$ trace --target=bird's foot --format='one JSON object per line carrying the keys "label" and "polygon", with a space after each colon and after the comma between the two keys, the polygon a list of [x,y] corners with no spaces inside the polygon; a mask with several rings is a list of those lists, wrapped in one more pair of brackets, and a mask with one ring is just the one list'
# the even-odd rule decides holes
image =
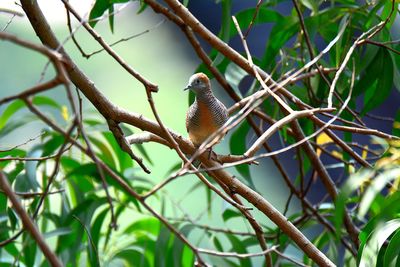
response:
{"label": "bird's foot", "polygon": [[209,148],[208,151],[208,159],[211,160],[215,161],[222,165],[223,163],[219,158],[219,156],[211,149],[213,148]]}

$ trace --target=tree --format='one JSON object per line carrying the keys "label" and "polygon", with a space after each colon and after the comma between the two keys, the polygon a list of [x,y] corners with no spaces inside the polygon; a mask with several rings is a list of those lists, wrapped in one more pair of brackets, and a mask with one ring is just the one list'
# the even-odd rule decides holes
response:
{"label": "tree", "polygon": [[[398,180],[398,119],[377,117],[392,124],[392,134],[370,127],[371,112],[383,107],[395,90],[400,88],[398,68],[400,64],[399,42],[393,39],[398,3],[394,1],[360,2],[344,0],[326,2],[291,0],[291,13],[285,16],[279,6],[283,1],[257,1],[253,7],[233,13],[232,1],[222,1],[221,30],[217,35],[209,30],[178,0],[142,0],[137,17],[145,9],[150,9],[169,20],[184,33],[181,41],[188,41],[201,62],[197,70],[216,80],[235,104],[229,108],[230,120],[197,149],[188,139],[164,124],[153,97],[158,91],[157,81],[151,81],[128,64],[114,49],[115,44],[108,44],[95,29],[97,21],[108,18],[113,32],[117,5],[128,1],[95,1],[88,19],[81,17],[67,0],[62,0],[68,15],[70,38],[89,61],[94,54],[86,54],[73,27],[73,19],[128,73],[142,84],[155,121],[140,114],[122,109],[108,100],[63,47],[64,43],[56,37],[36,1],[21,0],[21,5],[41,43],[28,41],[4,31],[0,33],[0,39],[44,55],[55,70],[54,77],[13,95],[0,99],[3,111],[0,117],[0,137],[9,134],[32,118],[18,116],[17,111],[26,108],[43,123],[45,130],[39,137],[23,143],[40,140],[34,148],[24,149],[22,145],[1,150],[0,168],[1,256],[2,264],[47,265],[113,265],[123,262],[128,266],[256,266],[260,265],[391,266],[399,263],[400,234]],[[226,205],[221,217],[225,223],[241,217],[250,230],[245,232],[199,223],[195,219],[202,211],[194,210],[190,214],[168,211],[186,204],[167,200],[164,188],[192,173],[198,178],[186,194],[200,193],[207,205],[206,213],[216,209],[214,199],[221,199]],[[254,185],[254,181],[265,179],[265,173],[251,173],[250,166],[267,157],[271,159],[290,192],[284,210],[279,210],[267,200],[265,193]],[[152,157],[146,150],[148,142],[171,148],[182,161],[176,166],[171,166],[168,178],[155,185],[150,177]],[[260,57],[254,56],[249,48],[249,39],[255,28],[266,24],[272,25],[265,48]],[[231,155],[213,154],[207,151],[229,130]],[[64,90],[69,104],[67,108],[42,94],[49,90]],[[83,100],[88,100],[103,119],[85,119],[82,113]],[[50,112],[41,107],[52,107],[64,115],[65,123],[54,120]],[[140,215],[122,229],[117,227],[123,217],[132,214]],[[298,200],[300,209],[287,216],[288,208],[293,198]],[[235,37],[239,38],[243,48],[236,50],[227,44]],[[292,163],[287,164],[281,156],[287,154],[297,163],[294,177]],[[106,122],[110,130],[96,130]],[[113,248],[110,239],[122,242]],[[340,172],[332,168],[333,163],[340,167]],[[272,227],[266,224],[267,219],[274,223]],[[13,10],[1,11],[16,14]],[[317,189],[321,194],[311,194]]]}

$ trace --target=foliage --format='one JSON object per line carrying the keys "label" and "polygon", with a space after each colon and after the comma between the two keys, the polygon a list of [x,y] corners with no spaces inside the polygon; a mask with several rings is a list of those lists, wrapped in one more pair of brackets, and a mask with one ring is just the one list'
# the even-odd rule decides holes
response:
{"label": "foliage", "polygon": [[[217,206],[214,192],[197,180],[193,181],[186,192],[178,196],[183,199],[196,194],[207,200],[206,214],[218,213],[222,228],[195,220],[201,211],[195,210],[189,215],[179,211],[182,201],[174,202],[165,191],[158,191],[151,199],[151,206],[167,219],[169,225],[156,218],[140,199],[135,198],[108,173],[103,173],[89,155],[58,131],[41,121],[42,133],[37,138],[19,146],[10,148],[0,147],[0,167],[48,243],[66,266],[193,266],[197,260],[194,251],[168,227],[173,226],[193,244],[218,252],[229,252],[241,254],[253,253],[260,250],[255,233],[229,229],[231,225],[251,229],[244,215],[225,201],[222,209]],[[230,15],[235,16],[243,33],[249,32],[247,40],[251,42],[264,26],[270,27],[265,49],[252,56],[253,62],[269,73],[275,81],[281,81],[294,70],[301,68],[317,55],[338,35],[340,39],[319,62],[320,69],[334,67],[335,71],[323,73],[331,83],[356,38],[376,25],[391,17],[375,35],[356,47],[347,66],[337,82],[334,106],[339,110],[349,96],[349,108],[339,114],[340,126],[361,127],[358,120],[368,120],[371,112],[384,108],[396,89],[400,91],[400,43],[393,41],[393,27],[398,11],[398,2],[381,0],[373,2],[345,0],[325,1],[301,0],[297,2],[309,37],[304,35],[298,14],[290,1],[265,1],[250,8],[234,9],[234,1],[224,0],[215,2],[222,7],[218,37],[228,43],[233,43],[238,33]],[[397,140],[388,141],[380,135],[382,129],[377,129],[373,138],[361,138],[357,131],[344,131],[340,138],[346,144],[363,144],[352,148],[360,155],[360,162],[328,135],[321,133],[310,142],[316,149],[318,158],[332,177],[341,175],[342,179],[333,179],[339,191],[336,199],[313,193],[327,191],[315,178],[321,178],[315,170],[315,164],[302,147],[290,150],[290,163],[282,159],[282,165],[293,177],[286,181],[290,195],[284,204],[288,219],[338,266],[400,266],[400,194],[398,190],[400,182],[400,146]],[[81,121],[87,140],[79,127],[71,133],[72,139],[85,148],[90,145],[98,159],[119,176],[136,193],[143,196],[154,187],[155,183],[123,149],[110,131],[104,127],[106,121],[98,116]],[[0,266],[49,266],[35,240],[25,230],[16,240],[0,246]],[[260,83],[212,46],[208,56],[235,94],[241,98],[251,95],[260,89]],[[308,265],[314,264],[278,226],[266,224],[264,218],[259,221],[268,247],[278,246],[277,250],[288,256],[289,260],[271,252],[273,263],[280,266],[291,266],[295,260]],[[38,122],[40,118],[28,112],[26,101],[22,96],[4,105],[0,115],[0,139],[11,135],[33,121]],[[321,75],[314,75],[287,85],[288,90],[301,101],[312,107],[324,107],[329,96],[329,87]],[[73,105],[65,106],[42,94],[37,94],[32,99],[32,104],[40,109],[64,130],[74,123],[75,117]],[[6,195],[0,192],[0,242],[16,236],[23,227],[16,210],[9,203]],[[257,135],[250,120],[245,120],[228,134],[230,154],[241,155],[248,150]],[[89,24],[97,30],[97,22],[108,17],[110,29],[114,33],[117,4],[131,2],[127,0],[96,0],[89,14]],[[267,174],[246,164],[234,166],[238,179],[267,198],[263,188],[256,188]],[[220,257],[213,255],[205,258],[214,266],[260,266],[266,262],[264,257]],[[289,146],[296,142],[291,125],[284,125],[269,143],[274,151],[282,145]],[[270,97],[264,100],[258,109],[276,121],[284,117],[279,104]],[[353,244],[345,225],[346,212],[360,231],[358,235],[360,245]],[[150,166],[157,167],[145,144],[134,144],[134,149]],[[316,131],[316,125],[307,118],[298,119],[302,131],[308,136]],[[400,112],[392,121],[392,134],[399,137]],[[148,1],[140,1],[137,16],[146,16],[144,10],[149,10]],[[208,65],[202,62],[196,69],[214,78]],[[101,176],[104,176],[113,205],[113,215]],[[170,178],[180,167],[180,163],[169,168],[166,175]],[[115,230],[111,228],[112,216],[123,225]],[[252,121],[265,132],[264,123],[258,118]],[[122,127],[126,137],[137,129]],[[190,11],[191,1],[183,1]],[[289,11],[281,9],[282,5],[292,7]],[[294,102],[289,102],[292,109],[298,108]],[[207,178],[212,184],[219,185],[211,178]],[[362,159],[370,166],[361,166]],[[291,206],[292,197],[298,200]],[[45,187],[52,181],[49,191]],[[311,41],[311,53],[307,41]]]}

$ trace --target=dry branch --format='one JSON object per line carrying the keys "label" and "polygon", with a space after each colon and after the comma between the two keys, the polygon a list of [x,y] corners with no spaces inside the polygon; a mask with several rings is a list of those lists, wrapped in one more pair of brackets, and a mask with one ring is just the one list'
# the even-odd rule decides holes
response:
{"label": "dry branch", "polygon": [[[215,178],[230,186],[233,191],[237,192],[248,200],[270,218],[287,234],[296,242],[301,249],[318,263],[333,267],[333,263],[310,242],[310,241],[270,204],[258,194],[222,170],[212,172],[215,174]],[[159,125],[137,114],[127,112],[115,106],[107,100],[82,72],[73,63],[66,54],[64,50],[60,47],[60,51],[65,57],[71,67],[67,68],[71,81],[78,87],[100,112],[106,119],[112,119],[116,121],[128,123],[145,131],[167,138],[164,132]],[[50,47],[58,48],[59,44],[57,40],[47,24],[46,21],[36,3],[28,0],[22,0],[22,5],[28,16],[36,32],[43,43]],[[170,133],[179,145],[183,152],[191,153],[195,152],[193,146],[186,140],[171,132]],[[202,157],[202,162],[208,167],[214,167],[219,164]],[[124,188],[130,191],[132,195],[140,199],[138,195],[131,190],[129,186],[125,184]],[[142,202],[146,209],[151,209],[146,203]],[[168,222],[157,216],[162,222],[168,225]],[[174,230],[170,228],[174,233],[179,234]],[[118,177],[111,176],[115,179]]]}

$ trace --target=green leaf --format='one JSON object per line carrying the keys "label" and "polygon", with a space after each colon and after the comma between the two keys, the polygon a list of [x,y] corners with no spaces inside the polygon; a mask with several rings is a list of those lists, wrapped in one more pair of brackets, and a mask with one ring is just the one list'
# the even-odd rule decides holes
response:
{"label": "green leaf", "polygon": [[81,163],[80,163],[74,159],[70,157],[66,156],[62,156],[60,161],[62,166],[63,167],[65,171],[70,172],[74,171],[73,170],[81,165]]}
{"label": "green leaf", "polygon": [[68,227],[61,227],[63,228],[58,228],[52,231],[47,232],[42,235],[47,239],[54,237],[58,237],[63,235],[67,235],[71,233],[71,229]]}
{"label": "green leaf", "polygon": [[314,0],[300,0],[301,3],[315,14],[316,13],[318,12],[318,5],[316,1]]}
{"label": "green leaf", "polygon": [[[372,8],[368,15],[366,19],[365,26],[365,28],[369,28],[373,26],[372,24],[378,22],[376,21],[381,20],[379,16],[379,11],[384,5],[386,1],[377,1],[376,5]],[[390,2],[392,1],[388,1],[386,2]],[[386,18],[387,17],[383,18],[386,19]]]}
{"label": "green leaf", "polygon": [[379,251],[384,243],[389,237],[391,235],[400,228],[400,219],[393,219],[378,226],[370,236],[365,246],[360,248],[361,259],[360,260],[359,266],[374,266],[377,262],[377,256]]}
{"label": "green leaf", "polygon": [[[97,167],[95,163],[89,163],[85,164],[82,164],[82,165],[71,170],[71,172],[67,173],[68,177],[71,177],[72,181],[78,185],[78,188],[83,192],[88,193],[94,190],[94,186],[89,180],[88,182],[88,177],[98,177],[99,175]],[[100,176],[99,179],[100,181]]]}
{"label": "green leaf", "polygon": [[124,234],[125,233],[133,234],[139,232],[137,231],[142,231],[153,235],[156,236],[158,235],[160,228],[160,223],[157,219],[153,218],[144,218],[133,223],[124,230]]}
{"label": "green leaf", "polygon": [[56,149],[60,147],[64,142],[65,141],[65,137],[63,135],[56,133],[50,133],[50,139],[44,143],[42,147],[43,151],[42,156],[48,156],[54,153],[55,153]]}
{"label": "green leaf", "polygon": [[397,215],[400,211],[400,207],[398,204],[400,200],[400,192],[395,192],[395,193],[387,197],[381,205],[377,211],[377,215],[371,218],[364,226],[358,237],[363,244],[367,241],[367,238],[376,227],[381,223],[392,219],[397,217]]}
{"label": "green leaf", "polygon": [[[215,266],[238,266],[238,265],[234,263],[226,257],[215,257],[213,260],[214,267]],[[222,252],[224,252],[224,249],[221,242],[218,238],[217,235],[212,235],[211,238],[212,241],[216,250]]]}
{"label": "green leaf", "polygon": [[[6,217],[4,218],[8,219],[6,215],[7,208],[7,204],[8,200],[6,196],[4,195],[6,194],[0,194],[0,215]],[[0,235],[1,236],[2,236],[2,232]],[[9,178],[7,177],[6,177],[7,179]],[[0,224],[1,226],[1,222]]]}
{"label": "green leaf", "polygon": [[108,132],[102,132],[102,134],[107,141],[110,145],[112,149],[116,156],[116,160],[118,161],[119,165],[119,170],[122,174],[126,169],[133,167],[133,162],[129,155],[121,149],[114,136],[111,132],[107,131]]}
{"label": "green leaf", "polygon": [[343,217],[346,206],[346,204],[350,197],[353,192],[361,186],[364,182],[368,180],[374,175],[374,171],[367,169],[362,169],[350,177],[341,188],[336,200],[335,206],[336,206],[334,218],[337,236],[340,237],[341,233],[341,228],[343,221]]}
{"label": "green leaf", "polygon": [[0,118],[0,130],[3,128],[11,116],[13,115],[19,110],[25,107],[25,103],[21,100],[16,100],[7,106],[7,107],[3,112],[3,113]]}
{"label": "green leaf", "polygon": [[231,209],[227,209],[223,212],[222,217],[224,221],[225,222],[226,222],[231,219],[237,217],[241,217],[241,213],[240,213],[237,211],[235,211]]}
{"label": "green leaf", "polygon": [[29,181],[26,174],[24,173],[22,173],[17,175],[13,186],[14,190],[18,192],[28,192],[32,190],[32,186]]}
{"label": "green leaf", "polygon": [[[5,126],[7,122],[15,113],[23,108],[25,108],[25,103],[21,100],[18,99],[9,104],[0,117],[0,130]],[[43,105],[53,107],[59,109],[61,109],[60,105],[49,97],[41,96],[35,96],[32,101],[34,105]]]}
{"label": "green leaf", "polygon": [[116,169],[116,164],[113,155],[111,151],[104,141],[99,139],[92,136],[89,136],[89,138],[90,142],[94,144],[99,150],[100,152],[99,157],[109,166],[114,169]]}
{"label": "green leaf", "polygon": [[167,267],[166,262],[168,247],[169,241],[171,236],[171,232],[170,231],[167,227],[162,224],[160,228],[160,229],[156,244],[156,249],[154,261],[154,265],[158,267]]}
{"label": "green leaf", "polygon": [[[117,252],[113,257],[113,259],[122,259],[125,261],[125,265],[122,266],[141,266],[145,267],[152,266],[146,257],[142,256],[146,253],[146,250],[142,248],[132,247]],[[112,262],[107,266],[120,266],[120,264],[115,264]],[[138,265],[130,265],[134,263]]]}
{"label": "green leaf", "polygon": [[384,1],[382,2],[386,2],[384,7],[380,15],[382,20],[386,20],[389,16],[392,11],[392,5],[394,9],[394,11],[391,15],[390,20],[386,23],[385,27],[388,29],[390,29],[395,21],[396,21],[396,17],[398,12],[395,11],[399,9],[398,8],[399,3],[395,1],[394,3],[391,1]]}
{"label": "green leaf", "polygon": [[150,157],[145,148],[142,144],[135,144],[134,146],[138,149],[142,156],[152,165],[154,164]]}
{"label": "green leaf", "polygon": [[79,218],[74,215],[72,216],[79,222],[85,231],[86,234],[88,238],[88,245],[87,245],[89,257],[90,266],[100,266],[98,251],[94,243],[88,226],[83,223]]}
{"label": "green leaf", "polygon": [[28,266],[34,266],[35,260],[36,255],[38,246],[37,246],[36,242],[33,241],[31,237],[28,233],[24,232],[23,235],[23,241],[24,245],[22,249],[22,253],[25,265]]}
{"label": "green leaf", "polygon": [[196,93],[192,92],[192,90],[187,90],[189,91],[188,98],[188,104],[189,106],[192,105],[195,100],[195,94]]}
{"label": "green leaf", "polygon": [[[4,247],[7,252],[12,256],[15,258],[13,259],[20,257],[21,253],[20,249],[17,248],[15,244],[15,241],[14,243],[10,243],[8,244]],[[15,261],[13,261],[12,264],[15,264]],[[2,260],[2,257],[0,257],[0,260]],[[5,265],[8,266],[13,266],[11,265]]]}
{"label": "green leaf", "polygon": [[283,45],[299,31],[299,23],[297,17],[290,16],[278,21],[272,29],[268,41],[266,51],[262,59],[261,67],[268,67],[270,70],[275,64],[275,58],[279,51],[282,49]]}
{"label": "green leaf", "polygon": [[372,233],[386,222],[394,218],[398,218],[398,215],[400,211],[400,208],[398,204],[400,200],[400,192],[395,192],[395,193],[387,197],[384,202],[381,206],[379,211],[376,216],[369,220],[364,226],[361,231],[359,235],[360,245],[359,254],[358,252],[357,262],[360,262],[362,253],[361,252],[363,249]]}
{"label": "green leaf", "polygon": [[229,84],[235,91],[238,95],[242,95],[239,89],[239,85],[242,80],[246,75],[247,77],[247,72],[234,63],[233,62],[229,64],[225,72],[225,76],[226,80]]}
{"label": "green leaf", "polygon": [[393,169],[384,171],[384,172],[375,177],[370,185],[369,185],[364,194],[359,205],[358,216],[360,217],[364,217],[376,195],[380,193],[383,188],[391,181],[399,177],[400,175],[400,168],[395,168]]}
{"label": "green leaf", "polygon": [[0,129],[0,137],[6,136],[15,130],[28,124],[33,122],[38,119],[36,116],[29,114],[25,115],[21,118],[20,116],[18,119],[14,120],[10,120],[4,127]]}
{"label": "green leaf", "polygon": [[[229,42],[229,37],[230,39],[229,32],[229,28],[231,20],[231,7],[232,1],[230,0],[226,0],[222,1],[222,10],[221,25],[221,29],[218,35],[219,38],[223,41],[227,43]],[[212,63],[214,66],[219,64],[224,60],[224,56],[218,51],[216,56]]]}
{"label": "green leaf", "polygon": [[[247,249],[245,247],[240,239],[233,235],[227,235],[227,237],[229,240],[232,246],[231,251],[238,253],[248,253]],[[240,259],[240,266],[243,267],[250,267],[252,266],[251,262],[249,258],[243,258],[245,259]]]}
{"label": "green leaf", "polygon": [[192,250],[187,246],[184,246],[183,249],[181,259],[182,257],[182,266],[185,267],[189,267],[194,266],[195,258],[195,257]]}
{"label": "green leaf", "polygon": [[[397,55],[393,53],[391,53],[391,55],[394,65],[394,77],[393,79],[394,85],[399,92],[400,90],[400,57]],[[398,50],[396,51],[400,50],[400,44],[399,44],[395,46],[394,45],[394,49]]]}
{"label": "green leaf", "polygon": [[[186,245],[179,238],[175,238],[174,241],[172,249],[174,266],[185,266],[184,262],[186,262],[186,264],[190,263],[190,266],[193,266],[194,255],[192,251],[190,250],[192,253],[187,255],[184,259],[183,254],[184,256],[183,251]],[[192,225],[185,225],[179,229],[179,231],[183,236],[188,237],[188,236],[193,229],[195,229],[196,228]]]}
{"label": "green leaf", "polygon": [[97,209],[107,203],[106,197],[102,197],[102,198],[92,195],[81,202],[75,207],[69,211],[65,212],[60,221],[60,225],[62,225],[65,227],[70,227],[71,233],[67,235],[62,235],[57,241],[57,247],[56,251],[58,255],[62,253],[64,257],[63,260],[73,265],[77,265],[77,261],[79,260],[79,255],[87,248],[83,246],[85,233],[84,227],[74,219],[74,216],[79,218],[80,221],[85,225],[90,225],[93,216]]}
{"label": "green leaf", "polygon": [[335,235],[328,231],[324,232],[323,232],[312,242],[319,250],[324,251],[328,250],[329,251],[325,254],[331,259],[338,259],[338,255],[337,246],[334,241],[335,240],[334,236]]}
{"label": "green leaf", "polygon": [[384,262],[383,266],[393,266],[393,263],[396,259],[397,257],[397,261],[398,261],[400,257],[400,230],[397,230],[393,236],[391,237],[384,256]]}
{"label": "green leaf", "polygon": [[98,21],[97,19],[99,18],[108,10],[110,15],[109,18],[110,28],[113,33],[114,27],[114,14],[113,16],[114,8],[114,4],[123,3],[130,1],[131,0],[96,0],[96,1],[93,7],[90,12],[89,17],[89,25],[94,28]]}
{"label": "green leaf", "polygon": [[51,98],[46,96],[35,96],[32,101],[33,103],[33,104],[41,106],[47,106],[55,108],[59,110],[61,110],[61,106],[55,101]]}
{"label": "green leaf", "polygon": [[10,184],[11,184],[16,180],[17,176],[22,174],[25,175],[25,173],[23,173],[25,167],[23,162],[18,162],[13,170],[10,170],[8,173],[8,179]]}
{"label": "green leaf", "polygon": [[96,1],[93,7],[90,12],[89,17],[89,25],[94,28],[98,21],[97,19],[102,16],[105,12],[107,10],[108,10],[111,5],[109,1],[107,0],[96,0]]}
{"label": "green leaf", "polygon": [[111,5],[108,10],[109,15],[110,13],[108,20],[109,18],[109,24],[111,32],[114,33],[114,9],[113,5]]}
{"label": "green leaf", "polygon": [[[241,123],[241,124],[235,131],[231,136],[230,142],[229,144],[231,153],[235,155],[241,155],[246,152],[247,148],[246,146],[247,142],[247,135],[249,131],[250,127],[248,123],[245,121]],[[234,166],[237,170],[249,183],[254,189],[254,185],[251,179],[250,169],[248,164],[242,164]]]}
{"label": "green leaf", "polygon": [[215,247],[218,251],[224,251],[222,244],[219,240],[215,234],[212,238],[213,242],[213,243]]}
{"label": "green leaf", "polygon": [[109,211],[110,211],[109,208],[107,208],[97,215],[97,216],[92,225],[91,230],[91,234],[94,246],[97,247],[99,247],[99,241],[101,237],[101,230],[103,226],[104,221]]}
{"label": "green leaf", "polygon": [[8,221],[9,219],[10,225],[12,230],[15,230],[19,222],[18,216],[12,208],[8,208],[10,209],[7,209],[8,217]]}
{"label": "green leaf", "polygon": [[381,48],[378,52],[375,58],[371,64],[372,66],[366,69],[368,73],[374,72],[373,76],[376,75],[376,80],[371,82],[367,88],[365,88],[364,107],[362,111],[363,115],[382,104],[387,98],[390,94],[393,84],[393,78],[394,74],[393,69],[393,62],[388,50]]}
{"label": "green leaf", "polygon": [[206,186],[204,187],[206,192],[207,208],[208,213],[211,218],[212,210],[212,206],[213,208],[212,201],[212,190],[208,187]]}
{"label": "green leaf", "polygon": [[148,6],[148,5],[144,0],[140,0],[140,7],[138,11],[137,10],[137,14],[139,14],[143,12]]}
{"label": "green leaf", "polygon": [[[13,149],[13,150],[2,152],[0,152],[0,158],[13,157],[25,157],[26,155],[26,151],[19,149]],[[9,164],[13,162],[11,161],[3,160],[5,161],[0,161],[0,169],[3,169]]]}
{"label": "green leaf", "polygon": [[[278,22],[284,18],[281,14],[275,11],[268,8],[266,4],[262,4],[259,9],[257,15],[253,21],[253,17],[257,9],[253,8],[248,9],[238,12],[235,16],[243,33],[249,26],[252,20],[253,22],[253,26],[261,24],[266,23]],[[230,38],[237,34],[237,30],[232,20],[231,22],[230,27]]]}
{"label": "green leaf", "polygon": [[177,163],[171,166],[166,173],[167,175],[168,176],[174,172],[179,171],[182,166],[182,162],[177,162]]}

